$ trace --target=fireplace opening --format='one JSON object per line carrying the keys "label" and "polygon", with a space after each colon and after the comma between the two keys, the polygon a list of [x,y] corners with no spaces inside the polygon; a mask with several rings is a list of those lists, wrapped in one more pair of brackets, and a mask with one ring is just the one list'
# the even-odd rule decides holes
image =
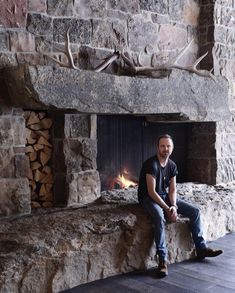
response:
{"label": "fireplace opening", "polygon": [[[99,115],[97,118],[97,130],[98,146],[97,165],[101,181],[101,190],[107,190],[126,187],[120,183],[120,176],[132,181],[132,185],[137,184],[140,170],[143,162],[148,158],[156,154],[156,138],[161,134],[167,133],[172,136],[175,144],[174,150],[171,156],[172,160],[176,162],[179,173],[176,179],[178,183],[193,181],[203,183],[213,184],[214,176],[213,178],[215,153],[214,147],[215,139],[214,131],[215,126],[213,122],[205,122],[203,123],[179,121],[158,121],[159,117],[156,115],[154,120],[154,115],[145,116],[123,115]],[[208,147],[210,152],[208,155]]]}
{"label": "fireplace opening", "polygon": [[188,123],[151,122],[145,117],[134,116],[126,115],[117,115],[107,116],[99,115],[97,121],[98,145],[98,152],[97,163],[101,181],[101,189],[106,190],[123,187],[117,181],[117,176],[123,176],[137,184],[140,169],[144,160],[145,160],[156,153],[156,139],[160,134],[167,133],[171,135],[174,139],[175,147],[172,158],[177,164],[179,171],[178,182],[183,182],[187,181],[186,177],[186,168],[188,153],[188,139],[192,124]]}

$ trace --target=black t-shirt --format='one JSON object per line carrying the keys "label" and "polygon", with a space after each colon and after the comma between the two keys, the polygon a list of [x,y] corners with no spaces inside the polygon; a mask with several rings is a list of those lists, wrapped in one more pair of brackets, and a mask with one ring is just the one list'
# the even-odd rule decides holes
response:
{"label": "black t-shirt", "polygon": [[168,159],[168,161],[165,167],[161,166],[158,159],[156,155],[155,155],[144,162],[140,172],[138,191],[138,198],[140,199],[148,195],[146,178],[146,174],[149,174],[153,176],[156,180],[156,186],[155,190],[159,195],[163,195],[167,193],[167,189],[169,186],[171,178],[177,175],[177,173],[178,173],[176,164],[170,159]]}

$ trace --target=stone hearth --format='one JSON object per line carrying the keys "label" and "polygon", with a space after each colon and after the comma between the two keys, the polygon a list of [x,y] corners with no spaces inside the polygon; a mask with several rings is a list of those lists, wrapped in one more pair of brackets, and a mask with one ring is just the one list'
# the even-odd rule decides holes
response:
{"label": "stone hearth", "polygon": [[[1,220],[0,229],[1,236],[0,247],[0,292],[33,292],[38,293],[59,292],[86,282],[130,271],[152,267],[156,265],[154,258],[154,251],[150,219],[136,203],[137,199],[136,189],[128,189],[119,191],[103,192],[101,198],[91,205],[77,209],[69,209],[39,210],[32,215],[19,218],[13,217]],[[234,210],[235,206],[235,185],[211,186],[188,183],[186,184],[178,184],[178,191],[180,196],[191,201],[195,201],[200,208],[205,229],[205,236],[208,241],[215,239],[235,230]],[[170,262],[185,260],[194,256],[194,251],[186,219],[180,219],[177,223],[167,224],[166,228]],[[211,221],[212,217],[216,221],[216,225]]]}

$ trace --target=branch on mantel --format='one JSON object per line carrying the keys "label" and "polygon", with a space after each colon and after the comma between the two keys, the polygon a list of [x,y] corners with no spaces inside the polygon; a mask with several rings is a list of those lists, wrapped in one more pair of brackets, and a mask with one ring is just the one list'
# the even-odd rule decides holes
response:
{"label": "branch on mantel", "polygon": [[[118,59],[123,63],[122,69],[128,73],[131,73],[135,75],[143,75],[153,77],[157,73],[173,69],[178,69],[183,70],[194,73],[200,76],[212,78],[215,82],[215,76],[212,74],[213,68],[210,71],[202,69],[197,68],[200,62],[205,58],[208,53],[207,52],[196,60],[192,65],[186,66],[180,65],[179,61],[185,54],[189,49],[191,45],[194,40],[192,39],[189,44],[187,44],[177,56],[167,62],[160,65],[153,65],[151,61],[151,66],[145,66],[141,64],[140,59],[140,53],[138,56],[136,61],[129,52],[121,51],[114,51],[114,53],[107,58],[98,66],[93,70],[96,72],[100,72],[107,68],[111,64]],[[58,58],[48,54],[44,53],[44,55],[60,65],[60,66],[74,69],[79,70],[78,66],[75,66],[70,46],[69,27],[66,31],[65,42],[65,49],[58,48],[60,52],[64,53],[67,58],[67,63],[62,62]],[[155,55],[157,54],[153,53],[151,59],[152,61]]]}

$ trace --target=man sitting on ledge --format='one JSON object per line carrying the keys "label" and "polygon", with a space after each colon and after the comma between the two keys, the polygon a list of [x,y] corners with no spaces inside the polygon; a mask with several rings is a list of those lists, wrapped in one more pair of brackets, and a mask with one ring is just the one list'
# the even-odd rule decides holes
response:
{"label": "man sitting on ledge", "polygon": [[219,255],[224,251],[220,250],[214,250],[208,247],[204,238],[203,237],[203,232],[199,209],[191,204],[181,199],[177,198],[176,191],[176,183],[177,167],[175,163],[169,158],[173,151],[174,146],[173,141],[170,135],[164,134],[159,137],[157,141],[157,154],[144,162],[140,174],[138,192],[138,200],[141,205],[150,215],[152,219],[154,231],[154,235],[156,247],[156,253],[158,256],[158,273],[160,277],[168,276],[167,263],[167,250],[165,240],[165,217],[172,222],[176,222],[178,213],[179,214],[190,219],[190,228],[195,246],[198,259],[203,259],[206,257],[214,257]]}

